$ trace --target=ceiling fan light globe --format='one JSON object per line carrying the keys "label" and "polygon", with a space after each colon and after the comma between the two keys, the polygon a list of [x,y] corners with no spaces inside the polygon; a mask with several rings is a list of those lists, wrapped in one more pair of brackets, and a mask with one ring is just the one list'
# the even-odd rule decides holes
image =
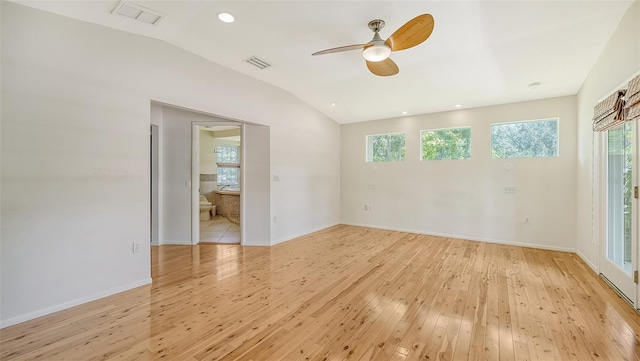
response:
{"label": "ceiling fan light globe", "polygon": [[373,62],[377,62],[382,61],[388,58],[391,53],[391,49],[387,45],[381,44],[383,45],[375,45],[365,48],[362,53],[363,57],[368,61]]}

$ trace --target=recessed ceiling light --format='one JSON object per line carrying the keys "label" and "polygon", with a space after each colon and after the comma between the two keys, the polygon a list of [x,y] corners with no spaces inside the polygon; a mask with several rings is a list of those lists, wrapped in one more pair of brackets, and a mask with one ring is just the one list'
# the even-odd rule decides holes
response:
{"label": "recessed ceiling light", "polygon": [[463,105],[459,104],[456,104],[455,107],[457,108],[459,108]]}
{"label": "recessed ceiling light", "polygon": [[223,22],[228,23],[233,23],[235,20],[234,16],[229,13],[223,12],[218,14],[218,18]]}
{"label": "recessed ceiling light", "polygon": [[409,113],[407,111],[403,111],[402,114],[402,115],[406,115]]}
{"label": "recessed ceiling light", "polygon": [[531,89],[535,89],[540,87],[541,85],[541,83],[539,82],[535,82],[530,84],[527,86]]}
{"label": "recessed ceiling light", "polygon": [[330,105],[335,107],[337,104],[337,102],[330,102]]}

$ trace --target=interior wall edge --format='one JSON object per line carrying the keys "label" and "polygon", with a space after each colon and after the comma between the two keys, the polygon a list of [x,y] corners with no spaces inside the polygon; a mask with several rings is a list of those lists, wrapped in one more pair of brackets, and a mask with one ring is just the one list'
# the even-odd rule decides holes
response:
{"label": "interior wall edge", "polygon": [[157,245],[192,245],[191,241],[189,240],[165,240],[160,244]]}
{"label": "interior wall edge", "polygon": [[317,227],[313,229],[308,232],[305,232],[294,235],[292,235],[276,240],[271,243],[272,246],[278,244],[287,242],[295,239],[298,238],[309,235],[313,233],[321,231],[345,223],[339,222],[334,222],[323,226]]}
{"label": "interior wall edge", "polygon": [[575,252],[577,256],[579,256],[582,261],[586,264],[597,274],[599,274],[599,269],[597,265],[593,263],[578,249],[577,248]]}
{"label": "interior wall edge", "polygon": [[0,320],[0,329],[1,329],[34,319],[40,317],[45,316],[60,311],[93,301],[133,289],[151,284],[153,279],[149,278],[144,280],[133,282],[129,284],[120,286],[107,290],[106,290],[60,304],[45,308],[22,315],[4,320]]}
{"label": "interior wall edge", "polygon": [[577,251],[572,248],[560,247],[537,244],[521,242],[517,242],[485,238],[448,234],[418,230],[400,228],[367,224],[347,222],[342,222],[343,225],[353,226],[386,230],[410,233],[446,238],[452,238],[477,242],[506,245],[556,251],[575,253]]}

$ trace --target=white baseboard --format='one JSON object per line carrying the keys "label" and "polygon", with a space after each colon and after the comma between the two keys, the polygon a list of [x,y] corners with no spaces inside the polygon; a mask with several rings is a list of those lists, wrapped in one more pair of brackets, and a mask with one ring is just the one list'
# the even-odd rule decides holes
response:
{"label": "white baseboard", "polygon": [[338,225],[343,224],[340,222],[336,222],[330,224],[319,227],[317,227],[308,231],[295,235],[286,236],[286,237],[279,240],[273,241],[271,244],[272,246],[281,243],[285,242],[316,232]]}
{"label": "white baseboard", "polygon": [[67,302],[23,315],[0,321],[0,329],[50,314],[59,311],[109,296],[135,288],[149,284],[153,281],[149,278],[99,292]]}
{"label": "white baseboard", "polygon": [[157,245],[192,245],[191,241],[190,240],[186,241],[180,240],[166,240],[159,244]]}
{"label": "white baseboard", "polygon": [[594,264],[578,250],[577,249],[575,253],[597,274],[599,274],[599,270],[597,266]]}
{"label": "white baseboard", "polygon": [[447,238],[452,238],[475,241],[490,243],[509,245],[541,249],[576,253],[576,250],[571,248],[551,246],[546,245],[518,242],[481,238],[459,235],[447,234],[417,230],[406,229],[365,224],[345,222],[342,222],[341,224],[361,227],[372,228],[395,231],[419,234],[435,236]]}

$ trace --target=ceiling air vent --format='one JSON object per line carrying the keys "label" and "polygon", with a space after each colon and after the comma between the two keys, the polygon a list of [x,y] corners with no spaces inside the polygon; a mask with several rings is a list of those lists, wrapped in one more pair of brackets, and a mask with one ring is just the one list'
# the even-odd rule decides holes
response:
{"label": "ceiling air vent", "polygon": [[260,69],[264,69],[271,66],[269,63],[255,56],[253,56],[249,58],[244,61],[259,68]]}
{"label": "ceiling air vent", "polygon": [[138,5],[129,2],[121,1],[117,5],[112,12],[112,14],[126,17],[135,20],[148,24],[152,25],[156,25],[161,20],[162,16],[158,13],[154,11]]}

